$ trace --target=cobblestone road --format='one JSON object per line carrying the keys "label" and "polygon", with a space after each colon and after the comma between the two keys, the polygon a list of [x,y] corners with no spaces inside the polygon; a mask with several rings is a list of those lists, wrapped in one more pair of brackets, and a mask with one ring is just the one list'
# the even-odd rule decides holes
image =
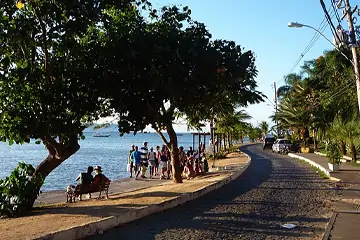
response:
{"label": "cobblestone road", "polygon": [[[333,189],[334,184],[326,180],[321,179],[311,167],[294,159],[281,155],[262,150],[260,145],[251,145],[241,148],[252,157],[252,162],[248,169],[236,180],[216,191],[196,200],[178,207],[119,227],[91,239],[134,239],[145,240],[149,239],[162,240],[173,240],[232,239],[249,239],[253,240],[262,239],[321,239],[328,221],[331,215],[332,201],[337,198],[339,193]],[[287,229],[280,226],[286,223],[292,223],[298,226],[293,229]]]}

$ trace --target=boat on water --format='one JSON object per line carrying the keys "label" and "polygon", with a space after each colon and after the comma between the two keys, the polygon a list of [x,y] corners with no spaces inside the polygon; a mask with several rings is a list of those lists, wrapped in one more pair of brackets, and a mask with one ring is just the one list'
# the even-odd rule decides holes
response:
{"label": "boat on water", "polygon": [[95,133],[94,132],[93,137],[110,137],[111,135],[111,133]]}

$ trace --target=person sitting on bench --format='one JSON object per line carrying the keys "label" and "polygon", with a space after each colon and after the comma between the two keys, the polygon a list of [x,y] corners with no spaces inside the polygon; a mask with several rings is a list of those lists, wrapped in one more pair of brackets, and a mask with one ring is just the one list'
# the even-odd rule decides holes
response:
{"label": "person sitting on bench", "polygon": [[[82,185],[91,184],[93,181],[93,175],[92,177],[93,168],[94,167],[90,166],[87,168],[87,172],[83,173],[80,173],[78,177],[74,180],[78,182],[78,185]],[[88,194],[88,198],[90,199],[91,198],[91,194]],[[83,199],[82,198],[81,194],[79,197],[79,200]]]}
{"label": "person sitting on bench", "polygon": [[102,172],[102,168],[100,166],[96,166],[94,169],[96,175],[95,176],[93,180],[93,184],[101,184],[111,182]]}

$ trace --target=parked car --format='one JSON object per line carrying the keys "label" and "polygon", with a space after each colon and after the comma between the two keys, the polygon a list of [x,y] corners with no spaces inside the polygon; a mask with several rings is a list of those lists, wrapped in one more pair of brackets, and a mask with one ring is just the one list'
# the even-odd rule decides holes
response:
{"label": "parked car", "polygon": [[290,148],[292,147],[292,144],[290,140],[286,139],[277,139],[272,146],[272,151],[278,153],[286,146]]}
{"label": "parked car", "polygon": [[266,137],[263,142],[263,149],[270,148],[272,148],[272,146],[276,139],[273,137]]}

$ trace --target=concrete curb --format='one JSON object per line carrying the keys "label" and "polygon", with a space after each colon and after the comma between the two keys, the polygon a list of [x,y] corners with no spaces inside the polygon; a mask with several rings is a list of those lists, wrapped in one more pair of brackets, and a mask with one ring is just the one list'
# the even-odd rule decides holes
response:
{"label": "concrete curb", "polygon": [[330,172],[326,169],[320,165],[313,161],[309,159],[292,153],[288,153],[288,157],[289,155],[290,157],[299,159],[305,161],[311,165],[317,168],[323,172],[328,176],[330,180],[336,181],[340,181],[340,179],[332,177],[331,176]]}
{"label": "concrete curb", "polygon": [[[351,162],[352,161],[351,157],[350,157],[343,155],[341,159],[341,162],[346,163],[347,162]],[[326,156],[326,154],[318,152],[313,152],[316,154],[322,156]]]}
{"label": "concrete curb", "polygon": [[338,214],[337,212],[334,212],[331,217],[329,222],[326,227],[325,232],[323,236],[322,240],[326,240],[330,239],[330,237],[331,231],[335,222],[336,218]]}
{"label": "concrete curb", "polygon": [[225,185],[229,183],[239,177],[248,167],[251,163],[251,157],[245,153],[242,153],[247,156],[248,162],[243,166],[237,169],[229,176],[224,179],[191,193],[186,193],[172,199],[156,204],[154,204],[129,211],[121,215],[117,216],[108,217],[98,221],[89,223],[79,226],[73,227],[69,229],[62,230],[34,239],[35,240],[61,240],[78,239],[83,238],[87,236],[94,235],[98,233],[101,234],[102,232],[123,224],[128,223],[155,213],[163,211],[177,206],[200,197]]}

